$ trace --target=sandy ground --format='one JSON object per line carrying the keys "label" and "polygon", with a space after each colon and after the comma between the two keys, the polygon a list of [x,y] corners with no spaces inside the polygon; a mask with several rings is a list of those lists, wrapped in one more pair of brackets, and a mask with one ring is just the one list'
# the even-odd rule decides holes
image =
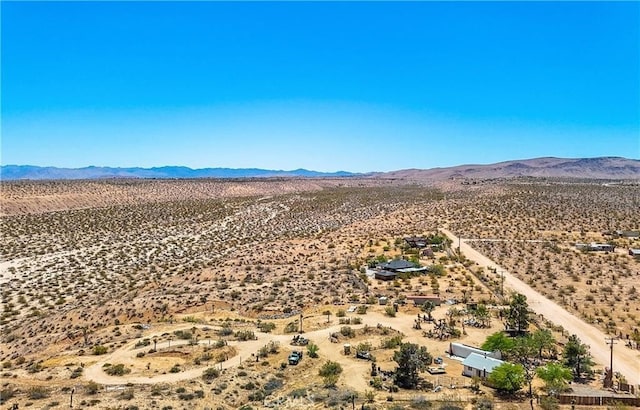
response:
{"label": "sandy ground", "polygon": [[[105,385],[172,383],[200,377],[205,369],[213,366],[205,365],[177,373],[168,373],[151,376],[142,376],[138,374],[132,374],[121,376],[110,376],[103,372],[104,363],[122,363],[130,367],[135,363],[138,350],[133,348],[139,339],[135,339],[107,355],[100,356],[100,360],[86,367],[82,378]],[[370,362],[353,358],[342,353],[344,343],[355,343],[343,339],[338,343],[332,343],[329,337],[330,333],[338,333],[344,325],[340,324],[313,331],[305,332],[304,336],[318,345],[320,360],[331,360],[339,362],[343,366],[342,384],[358,391],[365,391],[368,387]],[[356,315],[363,320],[361,325],[352,325],[352,329],[360,329],[366,325],[373,327],[380,325],[393,328],[405,335],[404,341],[426,345],[433,357],[443,356],[449,342],[426,339],[422,336],[422,330],[413,329],[415,317],[413,313],[400,313],[394,318],[375,311],[362,315]],[[224,362],[213,365],[218,368],[226,369],[238,366],[252,358],[259,348],[271,341],[277,341],[285,352],[300,349],[306,353],[306,348],[288,345],[293,335],[255,332],[257,340],[242,342],[228,342],[238,351],[235,356]],[[182,325],[164,326],[144,335],[145,338],[152,338],[170,330],[188,329],[193,326]],[[479,339],[472,336],[464,338],[467,343],[478,342],[485,337],[486,330],[479,330]],[[188,344],[187,340],[172,340],[171,348]],[[167,348],[168,340],[157,343],[158,352]],[[380,337],[372,334],[371,339],[373,346],[378,346]],[[204,346],[210,342],[207,338],[198,342]],[[452,363],[454,369],[459,370],[456,363]],[[441,307],[441,313],[444,314],[445,307]],[[438,317],[437,310],[433,316]],[[461,376],[456,373],[451,376]],[[311,360],[305,356],[304,360]],[[380,351],[373,354],[383,353]]]}
{"label": "sandy ground", "polygon": [[[505,289],[511,289],[526,296],[531,309],[557,325],[561,326],[572,334],[578,335],[582,342],[590,346],[590,351],[595,361],[608,367],[610,360],[610,350],[605,340],[608,336],[600,330],[568,312],[560,306],[542,295],[517,278],[488,258],[473,249],[463,238],[460,242],[461,252],[469,259],[475,262],[482,267],[493,267],[504,273],[504,283]],[[614,360],[613,367],[614,371],[622,373],[631,384],[640,384],[640,352],[632,350],[619,343],[614,347]],[[440,230],[451,238],[454,244],[458,244],[460,239],[445,229]]]}

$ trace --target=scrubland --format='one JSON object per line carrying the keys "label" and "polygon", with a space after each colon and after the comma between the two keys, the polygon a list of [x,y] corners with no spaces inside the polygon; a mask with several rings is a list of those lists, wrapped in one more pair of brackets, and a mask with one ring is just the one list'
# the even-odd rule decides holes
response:
{"label": "scrubland", "polygon": [[[609,241],[600,234],[607,229],[636,230],[640,228],[639,186],[528,180],[485,181],[472,186],[451,181],[441,184],[356,178],[327,180],[169,181],[136,180],[3,183],[0,216],[2,302],[0,360],[4,364],[3,389],[11,389],[22,405],[65,406],[72,388],[78,388],[74,406],[104,408],[261,408],[263,399],[281,397],[280,408],[314,408],[328,405],[347,406],[356,392],[360,403],[374,390],[374,408],[414,405],[417,395],[399,392],[394,401],[368,385],[370,364],[341,356],[342,343],[379,345],[389,334],[356,332],[352,338],[341,335],[339,344],[329,343],[328,334],[342,328],[341,311],[354,304],[371,306],[366,314],[348,314],[373,329],[382,321],[408,340],[425,344],[434,355],[443,355],[448,342],[429,339],[412,327],[419,308],[401,305],[397,317],[389,317],[375,297],[385,295],[393,302],[407,295],[439,293],[444,299],[500,303],[496,277],[482,281],[484,274],[450,248],[419,260],[424,265],[440,265],[443,273],[385,282],[369,278],[364,271],[371,257],[397,257],[406,253],[402,237],[435,234],[441,226],[473,241],[473,246],[579,316],[622,338],[640,328],[639,298],[640,262],[627,254],[627,247],[640,248],[640,240],[615,239],[618,250],[611,254],[576,252],[574,242]],[[158,383],[118,384],[107,389],[87,376],[101,362],[96,345],[116,359],[133,373],[129,377],[156,377],[193,371],[198,377]],[[305,358],[297,367],[283,365],[291,348],[287,343],[301,314],[305,330],[320,347],[320,359]],[[280,347],[260,361],[226,366],[214,377],[202,378],[201,366],[215,368],[216,357],[240,359],[245,352],[276,338]],[[324,389],[316,371],[324,360],[340,360],[345,370],[335,390]],[[462,342],[477,344],[502,325],[496,315],[490,329],[465,329]],[[178,328],[192,330],[202,343],[169,347]],[[464,309],[454,312],[444,304],[433,315],[463,324]],[[456,389],[440,392],[436,398],[445,404],[469,400]],[[143,343],[142,357],[118,356],[132,343]],[[243,329],[257,333],[257,341],[238,342],[232,335]],[[390,351],[375,352],[382,367],[393,368]],[[229,347],[209,350],[203,343],[229,339]],[[449,362],[452,378],[460,375],[459,362]],[[266,335],[258,324],[273,322],[275,327]],[[233,334],[221,335],[219,331],[227,323]],[[152,343],[160,344],[156,352],[148,353]]]}

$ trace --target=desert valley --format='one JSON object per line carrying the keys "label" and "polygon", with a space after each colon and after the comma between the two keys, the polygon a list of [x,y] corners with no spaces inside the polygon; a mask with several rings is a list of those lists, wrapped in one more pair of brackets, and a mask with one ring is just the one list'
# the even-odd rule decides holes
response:
{"label": "desert valley", "polygon": [[[619,408],[640,405],[640,179],[542,175],[489,175],[481,168],[422,176],[418,172],[327,178],[167,179],[31,180],[2,181],[0,228],[1,241],[0,280],[2,300],[0,355],[2,378],[0,401],[3,408],[196,409],[321,408],[404,409],[582,408],[593,404]],[[497,377],[504,372],[475,366],[469,358],[483,361],[495,353],[511,382]],[[570,370],[569,376],[547,376],[560,367]],[[613,345],[613,373],[607,373],[611,340]]]}

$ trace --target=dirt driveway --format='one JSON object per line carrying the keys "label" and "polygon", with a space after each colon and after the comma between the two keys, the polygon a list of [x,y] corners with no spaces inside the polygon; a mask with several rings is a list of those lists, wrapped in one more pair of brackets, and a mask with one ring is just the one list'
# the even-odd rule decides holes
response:
{"label": "dirt driveway", "polygon": [[[561,326],[572,334],[578,335],[582,342],[590,346],[590,351],[595,361],[608,367],[610,360],[610,350],[604,339],[609,336],[600,330],[573,315],[557,304],[536,291],[488,258],[471,247],[463,238],[460,242],[461,250],[465,257],[475,262],[482,267],[493,267],[504,273],[504,286],[525,295],[531,309],[557,325]],[[614,358],[613,367],[614,371],[622,373],[631,384],[640,385],[640,351],[629,349],[621,343],[614,345]],[[445,229],[439,229],[445,234],[452,239],[454,244],[458,244],[459,238]]]}

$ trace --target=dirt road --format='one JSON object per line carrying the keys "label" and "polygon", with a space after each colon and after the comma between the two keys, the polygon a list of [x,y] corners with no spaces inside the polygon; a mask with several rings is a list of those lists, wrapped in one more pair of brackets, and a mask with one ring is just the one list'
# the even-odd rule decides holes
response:
{"label": "dirt road", "polygon": [[[208,365],[196,367],[182,372],[161,374],[150,376],[135,375],[113,376],[107,375],[102,368],[105,363],[122,363],[126,365],[135,363],[137,351],[133,348],[140,339],[135,339],[124,345],[113,352],[104,356],[97,362],[87,367],[82,378],[106,385],[171,383],[200,377]],[[357,390],[362,391],[369,387],[365,376],[370,370],[370,362],[357,360],[342,354],[343,343],[331,343],[329,339],[330,334],[339,332],[343,325],[338,324],[319,330],[307,332],[303,335],[310,339],[319,346],[319,355],[322,360],[329,360],[338,361],[343,367],[343,373],[341,377],[345,385]],[[216,367],[225,369],[239,366],[242,360],[247,360],[251,358],[251,354],[256,352],[270,341],[277,341],[285,351],[300,349],[289,345],[292,335],[288,334],[278,335],[256,332],[257,340],[242,342],[228,342],[238,351],[235,356],[224,362],[217,364]],[[424,338],[420,336],[420,332],[413,330],[414,316],[399,314],[396,318],[391,318],[379,312],[370,312],[365,315],[359,316],[363,323],[352,327],[356,330],[366,325],[374,327],[379,324],[386,327],[391,327],[409,336],[404,340],[416,343],[424,343]],[[159,336],[170,328],[166,326],[144,336],[150,338]],[[193,325],[180,324],[171,326],[171,330],[188,329]],[[188,344],[187,340],[171,340],[171,347]],[[168,340],[157,343],[157,350],[168,348]],[[204,345],[210,343],[206,338],[198,342]],[[433,352],[438,355],[443,352]]]}
{"label": "dirt road", "polygon": [[[578,335],[582,342],[590,346],[590,351],[595,361],[608,367],[610,362],[610,350],[604,339],[609,336],[600,330],[573,315],[557,304],[536,291],[488,258],[471,247],[463,238],[460,242],[461,251],[466,257],[483,267],[492,267],[504,273],[504,287],[525,295],[531,309],[557,325],[561,326],[572,334]],[[614,359],[613,366],[614,372],[621,372],[631,384],[640,385],[640,351],[627,348],[621,343],[614,345]],[[454,245],[459,243],[459,238],[445,229],[439,229],[453,240]]]}

